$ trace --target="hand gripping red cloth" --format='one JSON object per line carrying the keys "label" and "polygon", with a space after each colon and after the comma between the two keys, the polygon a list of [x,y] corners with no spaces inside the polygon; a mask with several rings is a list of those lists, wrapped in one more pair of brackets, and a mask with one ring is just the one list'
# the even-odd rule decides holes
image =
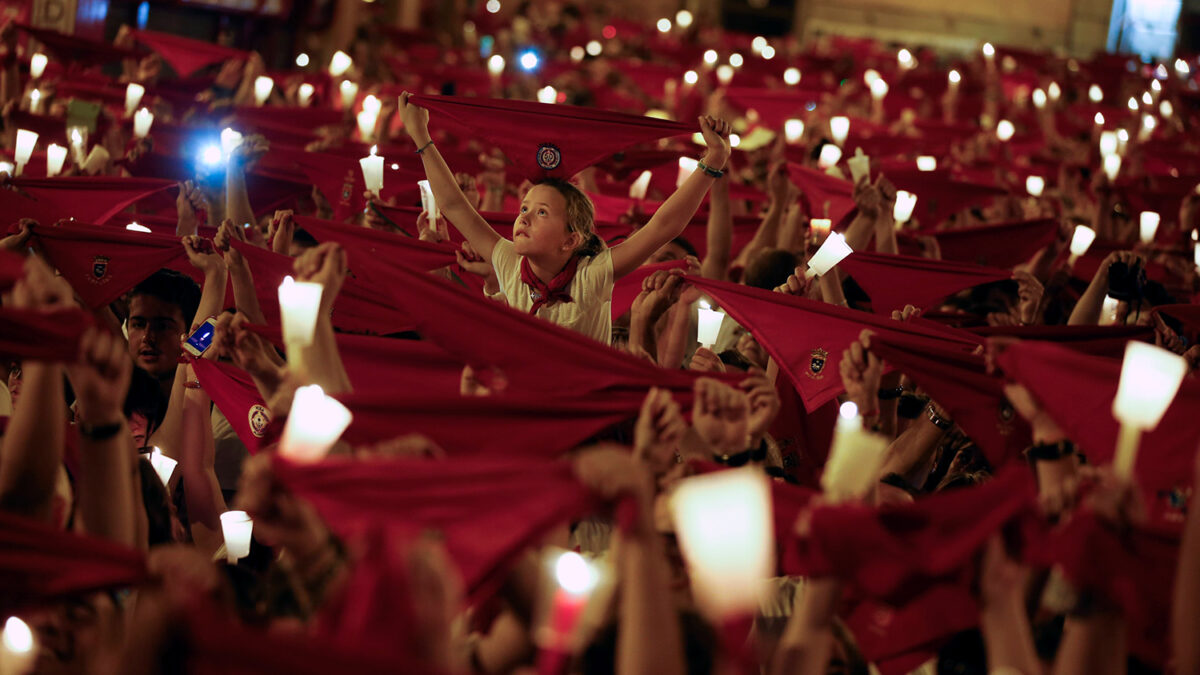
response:
{"label": "hand gripping red cloth", "polygon": [[1004,269],[983,267],[967,263],[950,262],[909,256],[862,252],[854,252],[839,263],[839,267],[852,276],[870,298],[873,311],[887,316],[894,310],[902,310],[907,303],[924,310],[950,294],[981,284],[1010,279],[1013,273]]}
{"label": "hand gripping red cloth", "polygon": [[58,225],[40,224],[33,229],[33,236],[51,264],[58,269],[87,306],[93,309],[107,305],[161,268],[173,266],[186,260],[186,252],[177,236],[128,231],[122,228],[75,223],[63,223]]}
{"label": "hand gripping red cloth", "polygon": [[660,119],[574,106],[499,99],[482,99],[458,97],[414,95],[409,101],[431,111],[431,125],[436,128],[445,123],[467,136],[477,138],[481,137],[500,147],[519,174],[535,182],[548,177],[567,179],[579,171],[620,150],[638,143],[697,132],[696,126]]}
{"label": "hand gripping red cloth", "polygon": [[881,335],[900,335],[926,339],[935,348],[951,351],[971,351],[982,342],[966,332],[920,324],[896,322],[873,314],[835,306],[794,296],[687,275],[688,281],[715,299],[723,310],[751,332],[762,347],[772,356],[800,394],[806,410],[812,412],[844,391],[837,365],[848,346],[859,337],[862,330],[870,329]]}
{"label": "hand gripping red cloth", "polygon": [[[1119,425],[1112,415],[1112,404],[1117,390],[1123,361],[1086,355],[1051,343],[1022,342],[1009,347],[996,358],[1006,377],[1025,386],[1037,399],[1051,417],[1087,456],[1090,464],[1102,465],[1107,463],[1114,457]],[[1173,488],[1192,475],[1197,446],[1200,442],[1200,418],[1194,412],[1200,408],[1200,381],[1187,377],[1157,428],[1142,436],[1134,470],[1143,489]]]}

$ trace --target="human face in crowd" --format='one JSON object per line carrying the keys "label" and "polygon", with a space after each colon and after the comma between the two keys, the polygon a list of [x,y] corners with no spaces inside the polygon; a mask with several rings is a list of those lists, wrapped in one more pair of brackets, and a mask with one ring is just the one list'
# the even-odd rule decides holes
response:
{"label": "human face in crowd", "polygon": [[129,428],[134,441],[135,447],[140,448],[145,447],[149,434],[149,427],[147,418],[143,414],[134,412],[131,416],[128,421]]}
{"label": "human face in crowd", "polygon": [[682,260],[688,256],[688,252],[676,243],[669,242],[658,249],[644,264],[652,264]]}
{"label": "human face in crowd", "polygon": [[519,214],[514,224],[513,239],[515,252],[520,255],[529,256],[552,255],[571,250],[571,239],[578,236],[567,231],[566,218],[566,200],[560,192],[553,187],[545,185],[537,185],[529,190],[522,201]]}
{"label": "human face in crowd", "polygon": [[42,674],[66,674],[94,672],[97,660],[105,645],[114,643],[112,631],[116,628],[117,611],[111,600],[103,594],[94,594],[86,598],[70,599],[49,607],[31,612],[24,619],[35,634],[38,651],[35,672]]}
{"label": "human face in crowd", "polygon": [[134,364],[156,377],[164,377],[173,373],[182,351],[180,342],[186,330],[181,310],[176,306],[153,296],[143,294],[134,296],[130,301],[130,315],[128,320],[129,352]]}

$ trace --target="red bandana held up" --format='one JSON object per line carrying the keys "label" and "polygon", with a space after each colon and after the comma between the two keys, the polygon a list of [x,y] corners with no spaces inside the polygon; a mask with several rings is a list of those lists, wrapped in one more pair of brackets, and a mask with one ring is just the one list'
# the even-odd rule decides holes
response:
{"label": "red bandana held up", "polygon": [[0,307],[0,357],[58,362],[63,361],[70,362],[75,360],[79,353],[79,344],[83,331],[93,323],[92,317],[76,307],[51,311]]}
{"label": "red bandana held up", "polygon": [[907,256],[862,252],[853,252],[838,265],[859,284],[871,299],[871,307],[875,313],[889,315],[894,310],[902,310],[907,303],[924,310],[954,292],[978,285],[1011,278],[1012,273],[1005,269],[981,267],[973,264],[952,262]]}
{"label": "red bandana held up", "polygon": [[250,52],[222,46],[204,41],[186,38],[176,35],[144,30],[137,30],[132,32],[135,40],[149,47],[156,52],[182,77],[187,77],[196,71],[213,64],[233,59],[245,60],[249,57]]}
{"label": "red bandana held up", "polygon": [[[1027,261],[1038,251],[1053,242],[1058,228],[1057,220],[1048,219],[999,223],[966,227],[928,233],[936,239],[943,260],[977,264],[1003,268],[1009,268]],[[898,238],[905,253],[919,251],[916,233],[899,233]]]}
{"label": "red bandana held up", "polygon": [[84,223],[102,223],[138,200],[176,185],[173,181],[154,178],[127,178],[96,176],[76,176],[47,178],[19,178],[12,181],[12,189],[0,190],[0,208],[10,219],[31,218],[43,225],[51,225],[60,220],[72,218]]}
{"label": "red bandana held up", "polygon": [[410,102],[432,111],[435,127],[445,121],[471,137],[482,137],[498,146],[515,166],[519,174],[533,181],[547,177],[567,178],[607,156],[634,144],[697,132],[696,126],[647,117],[567,105],[496,99],[414,95]]}
{"label": "red bandana held up", "polygon": [[549,283],[543,282],[533,271],[527,258],[522,257],[520,267],[521,281],[530,288],[530,293],[534,302],[528,314],[536,316],[538,309],[545,305],[559,302],[566,303],[574,302],[569,292],[569,287],[576,274],[581,257],[577,255],[571,258],[563,269],[552,278]]}
{"label": "red bandana held up", "polygon": [[40,604],[49,599],[138,584],[147,577],[144,558],[140,552],[106,540],[60,531],[40,522],[0,511],[0,608],[6,613],[31,604]]}

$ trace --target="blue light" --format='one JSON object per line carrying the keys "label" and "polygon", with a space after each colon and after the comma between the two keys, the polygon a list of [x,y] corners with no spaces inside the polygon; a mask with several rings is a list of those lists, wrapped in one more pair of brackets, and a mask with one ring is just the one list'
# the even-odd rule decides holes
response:
{"label": "blue light", "polygon": [[482,58],[486,58],[490,56],[494,47],[494,37],[490,35],[484,35],[480,40],[479,46],[480,48],[480,54]]}
{"label": "blue light", "polygon": [[136,22],[138,30],[145,30],[148,20],[150,8],[148,0],[144,0],[137,7],[136,18]]}
{"label": "blue light", "polygon": [[223,157],[221,147],[215,143],[202,147],[199,158],[201,163],[206,166],[215,167],[222,165]]}
{"label": "blue light", "polygon": [[538,67],[540,60],[539,56],[536,51],[530,49],[521,53],[518,60],[519,64],[524,71],[533,71]]}

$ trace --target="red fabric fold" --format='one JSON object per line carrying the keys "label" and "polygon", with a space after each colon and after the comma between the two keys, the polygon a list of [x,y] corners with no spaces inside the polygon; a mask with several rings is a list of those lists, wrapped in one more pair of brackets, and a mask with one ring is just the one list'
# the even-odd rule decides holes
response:
{"label": "red fabric fold", "polygon": [[759,343],[772,356],[800,394],[806,410],[813,411],[844,391],[837,366],[845,349],[858,338],[863,329],[870,329],[881,335],[904,335],[921,337],[943,346],[946,351],[970,351],[981,342],[964,332],[893,321],[882,317],[793,296],[687,275],[688,281],[717,300],[723,310],[751,332]]}
{"label": "red fabric fold", "polygon": [[505,373],[510,389],[542,393],[627,392],[640,398],[652,386],[669,388],[689,402],[695,375],[683,371],[661,368],[569,330],[486,299],[426,274],[401,266],[386,266],[372,259],[355,270],[364,274],[378,287],[388,290],[423,335],[459,358],[477,368],[498,367]]}
{"label": "red fabric fold", "polygon": [[296,224],[319,241],[337,241],[345,247],[351,259],[349,263],[353,266],[355,258],[360,255],[375,256],[425,270],[439,269],[456,263],[455,251],[459,248],[449,243],[430,243],[402,235],[342,224],[310,217],[295,216]]}
{"label": "red fabric fold", "polygon": [[174,181],[150,178],[80,177],[33,178],[15,179],[11,185],[17,189],[0,190],[0,205],[11,222],[21,218],[31,218],[43,225],[51,225],[59,220],[72,218],[84,223],[102,223],[138,200],[174,186]]}
{"label": "red fabric fold", "polygon": [[214,44],[209,42],[182,37],[177,35],[145,30],[134,30],[133,35],[134,39],[155,51],[182,77],[186,77],[207,66],[232,59],[244,60],[250,56],[250,52]]}
{"label": "red fabric fold", "polygon": [[988,372],[987,365],[982,355],[947,350],[941,345],[929,341],[895,336],[872,337],[872,351],[889,364],[910,377],[948,411],[954,420],[984,452],[990,464],[997,468],[1016,458],[1031,444],[1031,432],[1025,420],[1016,414],[1003,391],[1004,379]]}
{"label": "red fabric fold", "polygon": [[34,237],[50,263],[61,272],[87,306],[94,309],[108,304],[161,268],[183,262],[187,256],[179,238],[173,236],[129,231],[119,228],[73,223],[64,223],[56,226],[40,225],[34,228]]}
{"label": "red fabric fold", "polygon": [[546,177],[569,178],[582,169],[617,151],[637,143],[693,133],[697,129],[692,125],[640,116],[572,106],[511,100],[415,95],[410,101],[431,111],[435,128],[445,122],[452,124],[467,137],[483,137],[500,147],[522,176],[534,180]]}
{"label": "red fabric fold", "polygon": [[507,567],[526,549],[553,528],[596,509],[598,501],[575,480],[570,464],[498,459],[452,462],[417,460],[360,461],[328,460],[314,464],[298,465],[277,458],[274,473],[283,484],[312,503],[334,531],[347,537],[371,525],[385,525],[392,535],[410,539],[432,530],[443,536],[446,549],[459,568],[474,601],[482,600],[497,588]]}
{"label": "red fabric fold", "polygon": [[0,307],[0,357],[58,362],[62,361],[73,362],[79,357],[79,345],[82,332],[94,323],[92,317],[77,308],[48,311]]}
{"label": "red fabric fold", "polygon": [[856,207],[853,197],[853,184],[848,180],[830,176],[819,170],[800,166],[790,162],[787,167],[790,179],[800,190],[801,194],[800,198],[804,205],[806,211],[811,218],[830,218],[835,226],[846,218]]}
{"label": "red fabric fold", "polygon": [[918,200],[914,216],[920,223],[923,228],[934,228],[952,215],[969,207],[986,205],[994,198],[1005,194],[1004,190],[993,185],[956,179],[947,172],[895,171],[887,176],[897,188],[918,195]]}
{"label": "red fabric fold", "polygon": [[946,582],[932,584],[915,598],[898,606],[878,601],[859,602],[844,618],[853,634],[864,657],[879,668],[881,675],[903,675],[912,671],[925,661],[936,656],[937,650],[943,642],[955,633],[975,627],[979,621],[979,606],[973,595],[965,583]]}
{"label": "red fabric fold", "polygon": [[1012,278],[1012,272],[1003,269],[982,267],[971,264],[950,262],[907,256],[860,252],[855,252],[839,263],[839,267],[852,276],[870,298],[873,312],[890,316],[891,311],[903,309],[907,303],[924,310],[951,294],[978,285]]}
{"label": "red fabric fold", "polygon": [[[1007,376],[1025,386],[1042,404],[1045,410],[1088,457],[1089,463],[1099,465],[1108,463],[1114,455],[1119,424],[1110,412],[1118,387],[1122,361],[1086,355],[1049,343],[1024,342],[1011,346],[998,356],[997,362]],[[1158,427],[1142,436],[1135,466],[1140,485],[1147,489],[1176,487],[1179,482],[1189,480],[1200,438],[1200,418],[1194,412],[1200,408],[1200,381],[1189,377],[1184,382]]]}
{"label": "red fabric fold", "polygon": [[197,380],[216,406],[220,410],[251,455],[278,440],[272,436],[268,428],[272,418],[271,412],[262,399],[249,374],[235,366],[206,359],[193,359],[192,364]]}
{"label": "red fabric fold", "polygon": [[0,608],[7,612],[67,596],[136,585],[145,580],[147,573],[143,556],[140,552],[101,539],[69,533],[52,528],[43,523],[0,511]]}
{"label": "red fabric fold", "polygon": [[21,23],[14,23],[15,27],[38,41],[50,52],[65,64],[94,65],[125,59],[133,59],[139,56],[136,51],[120,48],[108,43],[84,38],[76,35],[69,35],[53,30],[35,27]]}
{"label": "red fabric fold", "polygon": [[812,508],[807,535],[797,536],[789,573],[821,577],[836,576],[846,581],[868,598],[903,603],[934,583],[954,577],[970,565],[991,536],[1010,523],[1018,523],[1037,514],[1035,481],[1027,468],[1014,465],[980,486],[936,494],[909,504],[876,508],[855,504],[822,505]]}
{"label": "red fabric fold", "polygon": [[[1027,261],[1036,253],[1054,241],[1059,224],[1052,218],[1028,221],[1008,222],[966,227],[926,233],[936,238],[943,259],[1003,268],[1010,268]],[[913,235],[901,234],[900,238],[915,242]]]}
{"label": "red fabric fold", "polygon": [[1153,342],[1155,336],[1153,326],[1038,326],[986,326],[967,328],[970,332],[986,338],[997,337],[1010,337],[1027,340],[1035,340],[1055,343],[1081,353],[1112,358],[1122,358],[1128,340]]}
{"label": "red fabric fold", "polygon": [[[354,276],[347,276],[335,303],[332,316],[334,326],[347,331],[360,333],[389,334],[409,329],[413,324],[404,313],[396,308],[387,292]],[[240,252],[246,260],[253,274],[255,291],[267,322],[277,326],[280,321],[278,298],[278,287],[284,277],[293,274],[294,259],[247,243],[234,241],[231,245]]]}

